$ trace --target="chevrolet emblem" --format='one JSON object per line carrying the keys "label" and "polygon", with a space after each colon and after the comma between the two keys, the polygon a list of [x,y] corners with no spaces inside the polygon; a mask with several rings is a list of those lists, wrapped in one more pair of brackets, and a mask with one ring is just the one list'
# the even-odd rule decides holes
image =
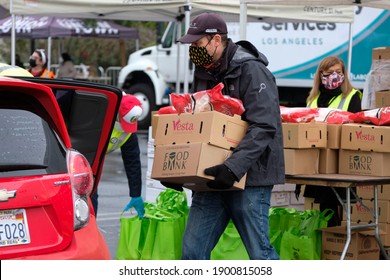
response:
{"label": "chevrolet emblem", "polygon": [[14,198],[16,195],[16,190],[12,191],[7,191],[7,189],[1,189],[0,192],[0,202],[8,201],[9,198]]}

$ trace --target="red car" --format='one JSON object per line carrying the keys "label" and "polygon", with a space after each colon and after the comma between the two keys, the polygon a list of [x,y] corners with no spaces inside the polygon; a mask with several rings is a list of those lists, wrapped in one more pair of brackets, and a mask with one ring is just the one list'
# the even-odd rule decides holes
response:
{"label": "red car", "polygon": [[79,81],[33,78],[25,78],[19,79],[0,77],[0,259],[111,259],[107,245],[97,226],[90,197],[98,185],[103,166],[107,145],[117,114],[122,94],[118,88]]}

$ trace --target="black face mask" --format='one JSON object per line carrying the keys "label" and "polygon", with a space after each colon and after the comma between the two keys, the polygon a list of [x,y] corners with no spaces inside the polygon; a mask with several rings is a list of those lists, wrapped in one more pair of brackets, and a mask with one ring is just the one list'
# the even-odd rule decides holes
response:
{"label": "black face mask", "polygon": [[190,46],[189,48],[189,52],[190,60],[197,66],[206,66],[210,65],[213,61],[213,58],[216,51],[216,48],[212,56],[209,54],[206,47],[207,47],[213,38],[211,38],[208,42],[206,46]]}
{"label": "black face mask", "polygon": [[37,66],[36,61],[35,59],[30,59],[29,62],[30,67],[32,67],[32,68]]}

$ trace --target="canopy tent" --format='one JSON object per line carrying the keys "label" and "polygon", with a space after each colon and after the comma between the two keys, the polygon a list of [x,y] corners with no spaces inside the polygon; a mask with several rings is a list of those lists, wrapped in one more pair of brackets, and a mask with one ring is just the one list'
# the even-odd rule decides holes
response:
{"label": "canopy tent", "polygon": [[[390,0],[327,0],[324,4],[324,0],[240,0],[240,22],[242,27],[240,31],[240,37],[244,40],[246,37],[245,29],[244,27],[247,21],[249,6],[252,10],[255,6],[262,10],[262,7],[267,5],[278,6],[286,8],[294,9],[299,6],[305,13],[309,13],[313,15],[317,14],[318,21],[319,20],[324,17],[328,14],[332,17],[337,15],[335,9],[339,10],[343,7],[360,6],[390,10]],[[336,20],[331,22],[343,22]]]}
{"label": "canopy tent", "polygon": [[[131,20],[138,21],[171,21],[180,16],[187,10],[185,7],[190,6],[191,15],[194,16],[206,11],[211,11],[221,13],[227,21],[231,21],[238,22],[240,14],[240,3],[246,3],[239,0],[165,0],[133,1],[113,0],[109,1],[101,0],[65,0],[61,1],[43,0],[34,1],[16,0],[0,0],[0,4],[10,10],[11,13],[17,15],[51,15],[61,17],[90,18]],[[301,9],[297,9],[290,7],[269,5],[247,5],[247,16],[250,21],[267,18],[274,19],[274,18],[304,20],[313,21],[311,20],[338,22],[350,22],[351,15],[346,12],[339,14],[322,14],[320,19],[317,14],[309,13],[302,13]]]}
{"label": "canopy tent", "polygon": [[[240,18],[240,0],[150,0],[146,1],[142,0],[133,1],[113,0],[109,1],[101,0],[64,0],[60,1],[44,0],[27,1],[23,0],[0,0],[0,4],[10,10],[11,14],[16,15],[48,15],[83,18],[120,19],[139,21],[165,21],[182,20],[185,14],[185,26],[188,28],[190,21],[190,16],[194,16],[206,11],[213,11],[222,14],[227,21],[234,22],[239,22]],[[272,7],[263,7],[260,9],[254,5],[247,5],[245,16],[248,21],[255,21],[266,18],[278,18],[302,20],[302,12],[290,8]],[[336,19],[342,21],[350,21],[354,14],[346,12]],[[320,20],[335,22],[334,15],[324,15]],[[189,63],[188,57],[186,57],[183,62],[184,71],[188,71]],[[305,20],[310,20],[319,19],[317,14],[313,14],[314,18],[305,18]],[[14,64],[14,44],[13,42],[11,59]],[[185,56],[188,56],[188,45],[184,45]],[[188,81],[184,81],[185,86],[184,91],[187,92]]]}
{"label": "canopy tent", "polygon": [[[48,39],[48,67],[50,70],[52,61],[51,50],[52,38],[73,37],[92,37],[118,39],[128,38],[139,40],[139,34],[138,29],[126,27],[107,20],[97,20],[95,26],[87,26],[82,19],[70,18],[65,18],[50,16],[15,16],[15,33],[18,38],[27,39]],[[13,25],[13,21],[12,16],[0,20],[0,38],[11,38],[11,34]]]}
{"label": "canopy tent", "polygon": [[[70,18],[63,18],[51,16],[15,16],[15,30],[18,38],[35,39],[53,37],[51,38],[75,36],[86,37],[115,38],[127,38],[138,39],[139,37],[138,29],[126,27],[107,20],[97,20],[95,26],[87,26],[82,19]],[[10,37],[12,28],[12,17],[8,17],[0,20],[0,37]]]}
{"label": "canopy tent", "polygon": [[9,16],[9,11],[7,9],[0,5],[0,19],[2,19],[8,16]]}
{"label": "canopy tent", "polygon": [[390,10],[390,0],[328,0],[325,2],[321,0],[241,0],[240,2],[245,4],[249,4],[274,5],[281,5],[285,6],[296,5],[304,5],[319,6],[323,6],[324,4],[329,5],[337,6],[338,5],[351,6],[351,5],[367,7],[375,8],[384,9]]}

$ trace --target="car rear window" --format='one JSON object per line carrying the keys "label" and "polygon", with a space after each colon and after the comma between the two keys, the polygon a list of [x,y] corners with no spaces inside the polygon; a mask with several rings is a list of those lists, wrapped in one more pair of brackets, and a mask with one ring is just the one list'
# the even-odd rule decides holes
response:
{"label": "car rear window", "polygon": [[0,177],[35,175],[50,174],[67,172],[66,159],[66,152],[57,137],[55,133],[44,119],[32,112],[20,109],[0,109],[0,121],[1,125],[0,130]]}

